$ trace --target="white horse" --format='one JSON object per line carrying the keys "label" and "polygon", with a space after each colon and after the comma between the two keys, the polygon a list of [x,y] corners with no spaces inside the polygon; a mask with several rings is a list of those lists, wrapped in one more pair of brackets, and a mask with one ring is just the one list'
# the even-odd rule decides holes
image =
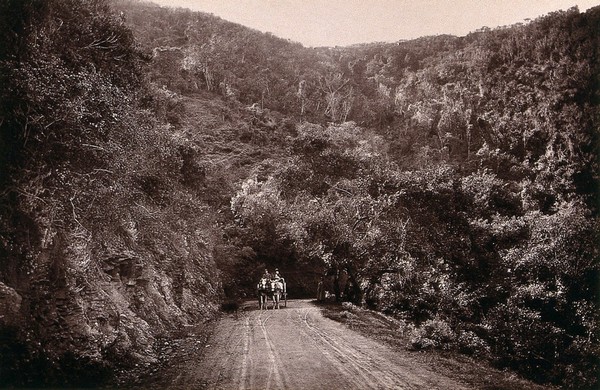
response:
{"label": "white horse", "polygon": [[259,308],[260,310],[267,309],[267,302],[269,294],[270,286],[269,282],[266,278],[262,278],[257,286],[257,289],[259,301]]}
{"label": "white horse", "polygon": [[271,295],[273,302],[273,311],[275,308],[279,309],[280,307],[279,305],[281,297],[284,287],[283,283],[280,281],[271,281]]}

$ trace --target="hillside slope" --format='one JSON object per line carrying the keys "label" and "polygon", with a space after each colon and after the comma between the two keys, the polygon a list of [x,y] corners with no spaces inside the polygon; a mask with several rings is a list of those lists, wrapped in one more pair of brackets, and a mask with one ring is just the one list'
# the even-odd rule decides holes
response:
{"label": "hillside slope", "polygon": [[553,13],[525,25],[474,32],[465,37],[438,36],[397,43],[311,49],[201,13],[165,8],[137,1],[27,0],[0,4],[0,164],[0,376],[14,386],[83,386],[127,379],[128,368],[152,365],[162,351],[158,341],[184,326],[210,319],[222,301],[253,295],[255,280],[265,267],[280,267],[295,296],[314,294],[318,280],[340,301],[348,300],[401,318],[413,349],[451,349],[512,369],[535,381],[579,389],[595,387],[600,347],[598,204],[599,7],[582,14],[575,9]]}
{"label": "hillside slope", "polygon": [[223,291],[212,253],[215,215],[204,200],[189,189],[184,144],[159,117],[168,104],[159,91],[153,91],[144,81],[145,56],[135,49],[132,35],[104,2],[54,1],[46,2],[31,1],[3,2],[0,9],[2,38],[0,62],[1,88],[0,144],[2,151],[0,226],[0,371],[3,386],[87,386],[104,384],[120,376],[123,381],[132,367],[149,365],[158,358],[158,339],[188,324],[212,318]]}
{"label": "hillside slope", "polygon": [[[299,122],[282,154],[236,172],[250,174],[229,187],[237,191],[231,202],[234,224],[227,225],[225,238],[239,273],[229,273],[230,281],[251,283],[247,275],[257,277],[261,266],[282,267],[289,276],[311,275],[314,287],[319,276],[338,300],[350,300],[406,319],[414,349],[456,349],[516,370],[534,380],[579,388],[594,387],[598,345],[597,283],[598,277],[598,33],[600,9],[558,11],[523,25],[479,30],[464,37],[438,36],[391,44],[370,44],[341,48],[309,49],[200,13],[126,2],[121,6],[141,43],[153,52],[153,81],[183,95],[200,90],[214,91],[230,101],[276,110]],[[176,22],[174,29],[157,29],[159,19]]]}

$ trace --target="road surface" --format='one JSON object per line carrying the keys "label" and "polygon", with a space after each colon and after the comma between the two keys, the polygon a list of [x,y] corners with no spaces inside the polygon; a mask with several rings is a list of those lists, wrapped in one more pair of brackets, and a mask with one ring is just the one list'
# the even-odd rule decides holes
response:
{"label": "road surface", "polygon": [[198,361],[180,366],[177,374],[165,384],[167,388],[180,389],[405,389],[464,389],[464,386],[452,379],[436,373],[435,368],[416,361],[410,354],[396,351],[376,341],[367,338],[338,323],[323,316],[318,308],[307,300],[289,300],[286,309],[261,311],[249,303],[238,314],[226,316],[219,320],[207,341],[202,358]]}

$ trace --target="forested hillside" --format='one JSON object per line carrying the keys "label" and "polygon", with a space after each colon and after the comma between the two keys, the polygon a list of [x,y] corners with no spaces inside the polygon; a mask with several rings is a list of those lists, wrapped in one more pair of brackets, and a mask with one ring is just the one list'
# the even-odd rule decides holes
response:
{"label": "forested hillside", "polygon": [[1,205],[0,210],[0,376],[15,385],[79,385],[126,378],[126,368],[156,362],[160,338],[182,327],[209,318],[221,302],[252,296],[256,279],[265,266],[281,268],[293,297],[313,295],[320,275],[337,300],[347,300],[393,315],[405,322],[412,348],[455,350],[510,368],[536,381],[580,389],[596,387],[599,350],[598,226],[600,9],[559,11],[525,24],[493,29],[483,28],[464,37],[438,36],[394,43],[330,48],[310,48],[201,13],[132,1],[8,0],[1,3],[0,86]]}
{"label": "forested hillside", "polygon": [[158,357],[159,340],[180,327],[206,319],[216,310],[223,289],[212,257],[215,213],[191,188],[194,178],[185,156],[187,146],[158,115],[164,104],[144,79],[149,57],[137,49],[132,33],[104,1],[15,1],[0,2],[1,133],[0,282],[0,378],[3,386],[86,386],[112,380],[117,373],[125,381],[130,370],[152,364]]}

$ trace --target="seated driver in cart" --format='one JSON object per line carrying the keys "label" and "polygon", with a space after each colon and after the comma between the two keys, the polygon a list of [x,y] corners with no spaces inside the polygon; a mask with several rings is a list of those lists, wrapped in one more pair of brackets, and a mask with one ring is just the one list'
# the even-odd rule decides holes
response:
{"label": "seated driver in cart", "polygon": [[277,270],[276,268],[275,273],[272,278],[273,281],[276,282],[280,282],[285,285],[285,281],[283,277],[281,277],[281,276],[278,269]]}
{"label": "seated driver in cart", "polygon": [[286,288],[286,284],[285,280],[280,274],[278,269],[275,269],[275,273],[272,277],[272,281],[276,283],[281,283],[282,289],[282,293],[284,294],[284,298],[286,298],[286,293],[287,295]]}
{"label": "seated driver in cart", "polygon": [[263,275],[262,274],[261,279],[267,279],[265,280],[270,281],[272,277],[267,268],[265,268]]}

